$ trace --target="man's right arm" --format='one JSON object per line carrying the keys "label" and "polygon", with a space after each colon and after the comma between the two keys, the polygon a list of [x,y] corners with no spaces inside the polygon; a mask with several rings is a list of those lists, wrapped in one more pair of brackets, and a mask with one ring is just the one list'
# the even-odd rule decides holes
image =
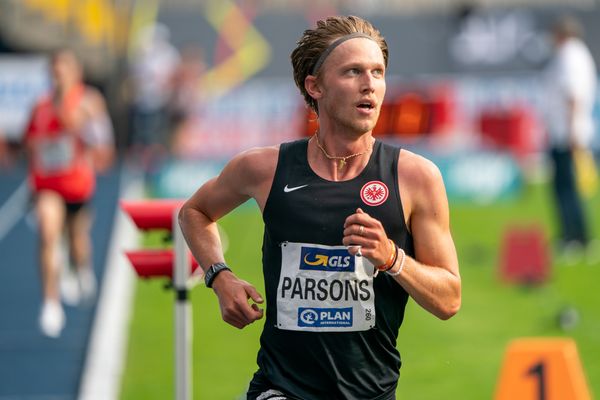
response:
{"label": "man's right arm", "polygon": [[[219,176],[207,182],[184,204],[179,214],[179,222],[187,243],[196,259],[205,272],[212,264],[225,261],[219,236],[216,221],[249,199],[254,197],[262,210],[272,182],[277,161],[278,148],[261,148],[247,151],[237,156],[228,163]],[[252,285],[236,277],[234,273],[229,271],[222,271],[215,279],[212,286],[219,299],[222,316],[225,321],[238,328],[242,328],[258,319],[262,318],[262,312],[256,304],[248,304],[249,299],[256,303],[262,303],[263,299]]]}

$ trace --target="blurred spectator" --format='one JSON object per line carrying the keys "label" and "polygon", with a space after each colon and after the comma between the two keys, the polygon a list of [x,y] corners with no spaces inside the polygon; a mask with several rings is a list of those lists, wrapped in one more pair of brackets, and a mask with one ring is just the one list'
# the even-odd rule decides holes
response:
{"label": "blurred spectator", "polygon": [[170,142],[170,149],[172,154],[178,158],[189,158],[190,149],[194,147],[190,145],[190,140],[194,140],[194,133],[197,127],[197,122],[195,120],[202,108],[202,104],[201,81],[206,69],[203,52],[200,47],[192,46],[188,46],[182,52],[182,58],[173,76],[172,95],[169,104],[169,119],[172,138]]}
{"label": "blurred spectator", "polygon": [[173,75],[180,61],[179,51],[170,42],[170,33],[167,27],[161,24],[156,24],[143,28],[139,36],[139,42],[132,59],[130,69],[130,76],[133,90],[132,109],[133,145],[137,153],[141,151],[145,161],[152,161],[145,158],[165,151],[168,144],[169,125],[168,104],[172,97],[173,87]]}
{"label": "blurred spectator", "polygon": [[[110,167],[114,152],[114,140],[111,122],[108,116],[104,99],[98,91],[84,84],[82,67],[74,53],[63,48],[52,55],[51,66],[54,87],[51,93],[41,98],[34,107],[24,138],[30,166],[30,179],[39,231],[39,247],[43,300],[39,321],[42,333],[50,337],[59,337],[65,323],[65,316],[60,300],[60,293],[66,303],[75,304],[81,299],[90,301],[96,294],[96,281],[91,262],[91,251],[90,228],[91,222],[90,203],[95,187],[95,171],[104,171]],[[61,245],[63,230],[65,230],[69,251],[69,268],[62,268]]]}
{"label": "blurred spectator", "polygon": [[200,47],[190,46],[183,49],[181,56],[181,60],[174,72],[172,78],[172,91],[169,103],[169,110],[171,126],[175,126],[195,112],[201,103],[201,95],[200,86],[202,77],[206,69],[203,52]]}
{"label": "blurred spectator", "polygon": [[545,72],[548,131],[549,135],[550,157],[554,167],[553,189],[556,202],[560,234],[559,249],[570,255],[575,250],[581,250],[588,242],[589,236],[582,199],[577,186],[574,164],[574,158],[583,152],[589,151],[594,133],[593,118],[592,114],[597,84],[596,66],[588,48],[582,39],[582,28],[578,21],[570,16],[562,16],[554,25],[552,30],[555,50]]}

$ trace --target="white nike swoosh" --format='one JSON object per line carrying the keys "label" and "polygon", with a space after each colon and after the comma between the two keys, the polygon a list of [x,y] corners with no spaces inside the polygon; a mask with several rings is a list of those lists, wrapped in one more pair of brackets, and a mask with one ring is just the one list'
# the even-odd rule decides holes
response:
{"label": "white nike swoosh", "polygon": [[308,184],[303,185],[294,187],[288,187],[288,185],[285,186],[283,190],[284,190],[285,193],[293,192],[293,191],[301,189],[308,186]]}

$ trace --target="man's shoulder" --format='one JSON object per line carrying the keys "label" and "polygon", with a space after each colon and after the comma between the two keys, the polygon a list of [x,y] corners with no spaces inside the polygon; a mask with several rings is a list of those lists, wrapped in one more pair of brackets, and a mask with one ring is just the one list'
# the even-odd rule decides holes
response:
{"label": "man's shoulder", "polygon": [[236,155],[230,162],[235,169],[246,176],[261,178],[261,177],[272,178],[276,170],[281,152],[285,153],[290,151],[302,151],[302,146],[306,146],[307,138],[292,141],[284,142],[280,144],[269,146],[251,148]]}
{"label": "man's shoulder", "polygon": [[418,169],[438,169],[434,162],[422,155],[406,149],[402,148],[400,152],[399,158],[399,162],[403,164],[407,167],[410,167]]}
{"label": "man's shoulder", "polygon": [[278,157],[280,145],[274,145],[272,146],[254,147],[246,150],[240,153],[235,157],[245,162],[252,163],[257,163],[264,159],[269,159],[274,157]]}
{"label": "man's shoulder", "polygon": [[279,150],[279,146],[270,146],[266,147],[257,147],[249,149],[238,154],[226,165],[220,177],[221,181],[228,183],[237,190],[246,195],[254,198],[258,201],[262,201],[263,195],[273,178],[277,166]]}
{"label": "man's shoulder", "polygon": [[408,204],[409,215],[424,210],[431,210],[447,202],[445,187],[441,173],[439,169],[432,161],[425,157],[404,149],[400,153],[398,167],[398,175],[399,185],[404,194],[403,199],[403,204]]}
{"label": "man's shoulder", "polygon": [[275,170],[279,154],[279,145],[272,146],[258,147],[251,148],[240,153],[233,158],[230,163],[239,173],[247,176],[252,175],[258,177],[271,174]]}
{"label": "man's shoulder", "polygon": [[439,169],[435,163],[429,159],[423,156],[403,148],[400,152],[398,166],[399,176],[411,182],[411,184],[421,184],[427,186],[438,181],[441,181],[441,174]]}

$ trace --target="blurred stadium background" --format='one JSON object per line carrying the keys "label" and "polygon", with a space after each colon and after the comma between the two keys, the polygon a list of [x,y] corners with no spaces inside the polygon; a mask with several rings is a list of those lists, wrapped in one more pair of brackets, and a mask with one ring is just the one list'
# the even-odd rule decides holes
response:
{"label": "blurred stadium background", "polygon": [[[140,182],[146,197],[186,197],[221,168],[230,156],[249,147],[278,143],[312,134],[316,127],[293,83],[289,56],[300,33],[318,19],[333,14],[355,14],[373,21],[390,45],[387,98],[375,133],[379,138],[397,143],[432,158],[442,170],[451,204],[452,228],[461,264],[464,290],[462,311],[449,322],[439,322],[410,302],[398,345],[404,361],[397,397],[416,399],[480,399],[493,398],[506,345],[517,337],[570,337],[576,341],[591,393],[600,395],[600,318],[596,285],[600,280],[600,250],[597,245],[578,258],[564,258],[553,249],[557,231],[548,179],[541,71],[551,53],[548,30],[555,17],[568,11],[584,25],[586,41],[598,66],[600,62],[600,4],[594,0],[444,0],[340,0],[334,1],[266,0],[0,0],[0,278],[4,284],[0,294],[0,399],[68,399],[79,398],[164,399],[173,397],[173,297],[160,280],[138,281],[129,276],[117,278],[122,323],[98,316],[104,299],[85,309],[68,309],[68,326],[60,340],[43,339],[36,329],[39,285],[34,257],[35,227],[28,216],[24,161],[20,152],[20,139],[34,99],[51,85],[46,69],[48,52],[63,45],[75,49],[84,62],[87,80],[107,97],[120,156],[116,167],[99,181],[94,230],[95,268],[102,281],[102,295],[112,296],[107,277],[117,261],[120,269],[130,268],[110,251],[123,252],[123,223],[116,202]],[[238,331],[221,322],[215,296],[200,286],[192,292],[194,316],[194,399],[241,399],[254,370],[260,324]],[[243,277],[262,288],[260,263],[261,217],[252,203],[222,220],[221,229],[229,244],[226,258]],[[521,284],[507,283],[501,272],[516,231],[533,232],[543,245],[526,248],[525,255],[544,262],[540,282]],[[92,349],[99,323],[111,325],[124,336],[113,343],[110,370],[100,374],[115,388],[90,397],[87,374],[93,367]],[[600,235],[599,195],[596,191],[585,198],[592,236]],[[600,99],[595,100],[595,153],[600,147]],[[150,235],[144,242],[163,245],[163,237]]]}

